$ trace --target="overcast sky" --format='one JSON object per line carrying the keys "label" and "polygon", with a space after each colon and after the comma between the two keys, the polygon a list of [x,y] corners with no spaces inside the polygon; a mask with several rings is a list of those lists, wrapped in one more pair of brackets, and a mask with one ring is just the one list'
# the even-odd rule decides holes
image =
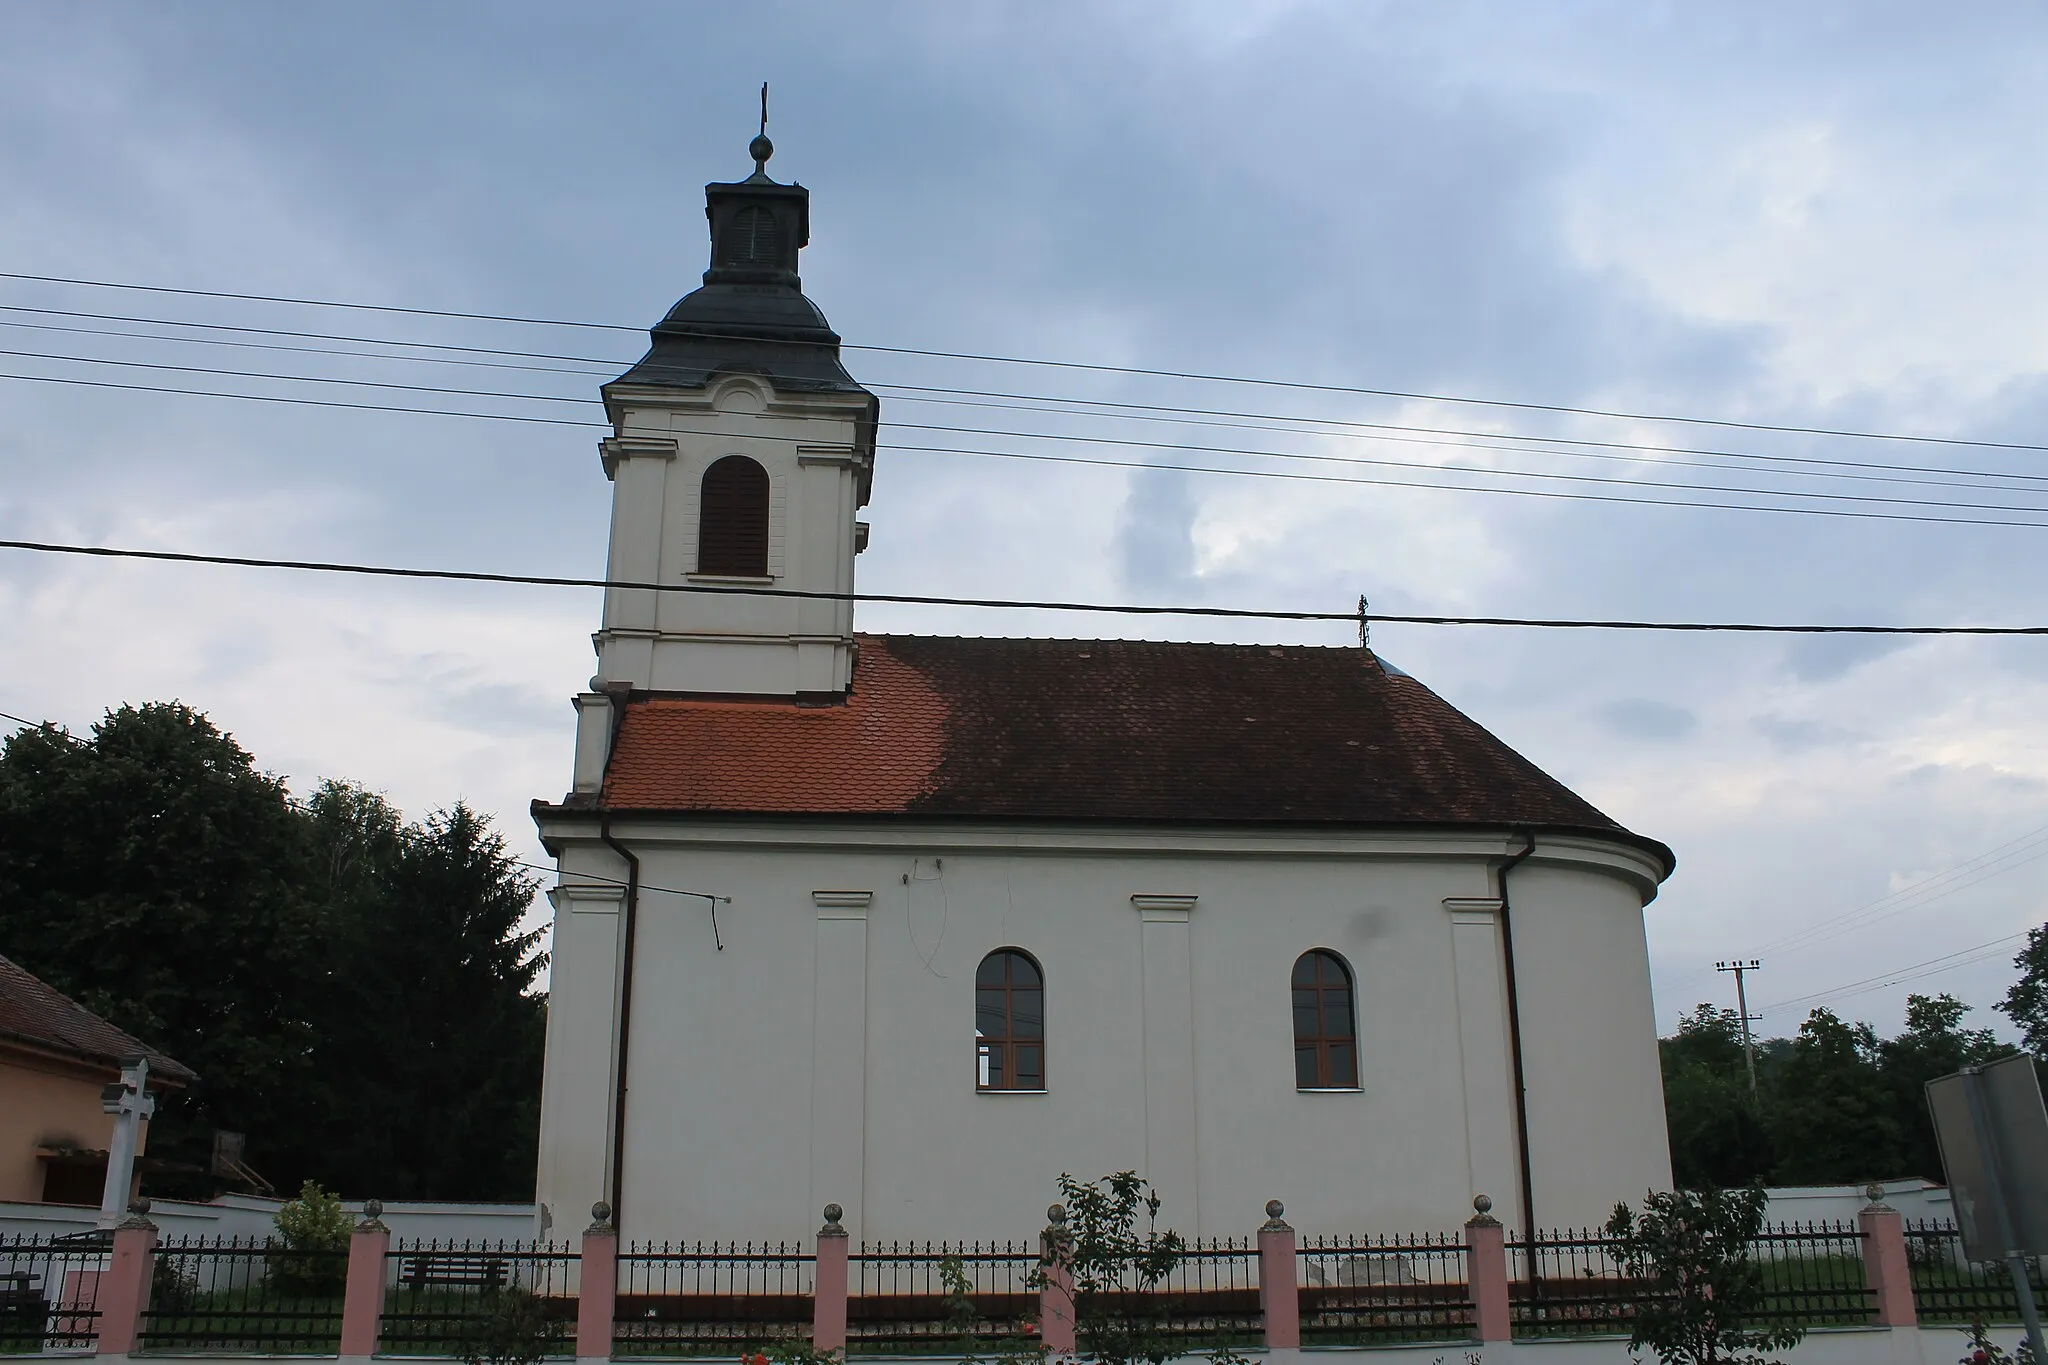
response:
{"label": "overcast sky", "polygon": [[[2047,442],[2048,15],[2032,3],[1289,3],[471,6],[340,4],[10,6],[0,47],[0,270],[44,275],[644,326],[695,285],[705,259],[702,183],[744,176],[758,83],[773,82],[774,173],[814,192],[804,285],[849,343],[1023,356],[1553,405],[2021,443]],[[1754,621],[2041,623],[2048,529],[1710,509],[913,453],[918,444],[1638,498],[2048,523],[2041,453],[1814,436],[849,352],[862,380],[1254,413],[1238,430],[928,404],[890,389],[861,585],[869,591],[1344,610],[1362,593],[1389,612]],[[1758,955],[1765,1032],[1788,1034],[1815,1000],[1895,1030],[1907,991],[1952,990],[1990,1024],[2021,932],[2048,915],[2048,640],[1869,640],[1380,627],[1373,645],[1628,826],[1672,844],[1680,869],[1647,913],[1662,1030],[1697,1000],[1733,1000],[1716,958]],[[412,815],[464,798],[539,861],[526,803],[561,795],[599,601],[590,591],[400,584],[236,569],[110,564],[0,551],[0,710],[87,728],[110,704],[177,698],[204,710],[301,792],[330,774],[378,788]],[[602,572],[609,499],[591,429],[0,380],[0,536],[579,576]],[[630,361],[632,335],[255,304],[0,279],[0,304]],[[509,359],[578,373],[425,364],[3,327],[0,349],[589,399],[607,365]],[[1349,629],[870,606],[865,630],[1347,642]],[[595,421],[595,405],[338,387],[7,356],[0,372]],[[1612,460],[1266,430],[1302,417],[1736,452]],[[167,333],[139,323],[0,311],[0,323]],[[1162,444],[1261,449],[1415,466],[1292,463]],[[340,342],[215,332],[216,339],[358,350]],[[1054,442],[983,435],[990,427],[1094,439]],[[1898,982],[1946,953],[1962,966]]]}

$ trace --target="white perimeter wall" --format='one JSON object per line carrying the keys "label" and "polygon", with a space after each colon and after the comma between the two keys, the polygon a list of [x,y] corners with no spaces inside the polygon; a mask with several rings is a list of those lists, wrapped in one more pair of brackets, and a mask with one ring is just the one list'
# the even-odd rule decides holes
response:
{"label": "white perimeter wall", "polygon": [[[404,1202],[384,1205],[383,1220],[398,1238],[448,1242],[529,1240],[537,1236],[537,1206],[512,1204]],[[275,1235],[275,1215],[283,1200],[229,1194],[216,1202],[153,1200],[149,1215],[165,1238],[191,1237],[261,1239]],[[0,1236],[44,1237],[93,1230],[97,1225],[97,1209],[34,1203],[0,1203]],[[554,1228],[548,1237],[573,1241],[584,1224],[580,1222],[573,1228]],[[343,1201],[346,1209],[360,1217],[361,1201]]]}
{"label": "white perimeter wall", "polygon": [[[1519,839],[1268,836],[630,823],[615,828],[643,858],[629,1084],[623,1230],[628,1237],[806,1238],[827,1201],[845,1205],[849,1230],[869,1240],[1032,1236],[1064,1170],[1086,1177],[1134,1167],[1159,1185],[1169,1224],[1202,1235],[1249,1234],[1275,1197],[1305,1234],[1456,1229],[1479,1191],[1519,1223],[1495,867]],[[1591,1223],[1670,1178],[1640,904],[1652,875],[1643,857],[1618,846],[1551,841],[1509,879],[1528,1059],[1538,1220],[1547,1225]],[[551,827],[565,867],[555,938],[539,1196],[559,1227],[579,1223],[607,1188],[611,1028],[615,1025],[622,899],[615,884],[625,865],[602,846]],[[976,1092],[972,976],[984,953],[1008,945],[1032,952],[1046,970],[1047,1094]],[[1289,975],[1297,955],[1316,946],[1338,951],[1356,974],[1362,1087],[1349,1093],[1299,1093],[1294,1086]],[[662,888],[728,893],[716,949],[707,903]]]}

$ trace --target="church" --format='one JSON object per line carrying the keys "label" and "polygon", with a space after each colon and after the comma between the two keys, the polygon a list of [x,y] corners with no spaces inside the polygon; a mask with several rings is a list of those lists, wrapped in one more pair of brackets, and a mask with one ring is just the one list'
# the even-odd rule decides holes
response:
{"label": "church", "polygon": [[852,600],[875,479],[879,402],[842,365],[839,338],[799,284],[810,195],[769,175],[764,135],[749,178],[706,186],[711,268],[656,326],[644,358],[601,391],[615,432],[598,449],[613,495],[607,579],[602,611],[591,690],[579,696],[570,790],[533,807],[541,838],[558,864],[537,1197],[558,1236],[606,1201],[629,1239],[803,1239],[834,1202],[855,1239],[988,1239],[1035,1233],[1060,1176],[1139,1171],[1163,1196],[1162,1222],[1192,1236],[1245,1235],[1276,1197],[1306,1234],[1454,1229],[1484,1193],[1510,1229],[1587,1225],[1670,1178],[1642,909],[1674,867],[1669,848],[1623,828],[1370,649],[860,634]]}

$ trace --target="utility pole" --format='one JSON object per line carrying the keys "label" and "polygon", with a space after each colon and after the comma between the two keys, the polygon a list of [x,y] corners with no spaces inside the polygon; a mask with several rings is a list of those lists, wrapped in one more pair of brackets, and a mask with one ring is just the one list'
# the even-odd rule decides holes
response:
{"label": "utility pole", "polygon": [[1738,1010],[1749,1085],[1754,1099],[1758,1089],[1756,1073],[1754,1044],[1750,1024],[1762,1016],[1752,1016],[1747,1009],[1745,974],[1760,969],[1760,961],[1752,959],[1716,962],[1717,972],[1732,972],[1735,977],[1738,996]]}

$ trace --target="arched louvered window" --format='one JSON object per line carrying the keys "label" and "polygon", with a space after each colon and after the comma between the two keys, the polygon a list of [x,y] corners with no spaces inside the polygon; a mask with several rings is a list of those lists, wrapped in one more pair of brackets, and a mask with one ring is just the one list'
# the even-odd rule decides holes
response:
{"label": "arched louvered window", "polygon": [[749,206],[735,214],[721,240],[720,265],[737,267],[756,266],[771,266],[777,263],[781,254],[780,229],[772,213],[761,207]]}
{"label": "arched louvered window", "polygon": [[1292,972],[1292,990],[1297,1088],[1303,1089],[1355,1088],[1358,1082],[1353,982],[1348,968],[1335,953],[1318,949],[1300,955]]}
{"label": "arched louvered window", "polygon": [[1040,1090],[1045,1088],[1043,975],[1036,961],[1020,950],[1005,948],[990,953],[982,960],[976,975],[977,1084],[980,1090]]}
{"label": "arched louvered window", "polygon": [[763,577],[768,575],[769,505],[770,489],[769,475],[761,465],[745,456],[733,455],[719,459],[706,470],[701,487],[698,558],[698,572],[717,575]]}

